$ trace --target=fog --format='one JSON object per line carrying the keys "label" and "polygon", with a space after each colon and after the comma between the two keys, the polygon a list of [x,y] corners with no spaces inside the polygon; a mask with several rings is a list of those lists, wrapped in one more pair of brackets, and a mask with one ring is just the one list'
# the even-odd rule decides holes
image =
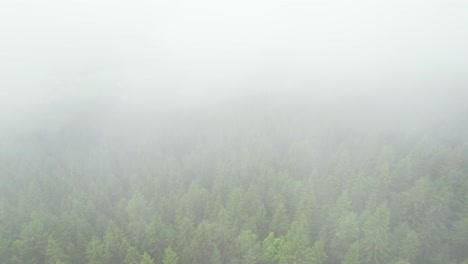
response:
{"label": "fog", "polygon": [[320,97],[333,101],[337,98],[363,96],[378,100],[398,100],[405,97],[404,104],[410,107],[407,97],[417,101],[430,101],[455,100],[454,104],[462,104],[461,96],[466,96],[468,60],[468,31],[466,15],[468,4],[464,1],[250,1],[221,2],[217,1],[100,1],[7,1],[2,4],[0,20],[2,36],[0,56],[2,112],[32,111],[77,98],[103,98],[141,107],[203,107],[251,97],[290,97],[308,99]]}
{"label": "fog", "polygon": [[288,119],[300,119],[312,123],[326,122],[337,125],[337,131],[385,131],[389,133],[421,133],[426,130],[442,129],[446,132],[464,134],[462,128],[452,129],[454,124],[461,126],[468,121],[468,25],[466,1],[256,1],[92,1],[5,1],[0,12],[0,29],[2,33],[0,69],[0,127],[7,143],[13,139],[35,138],[48,144],[73,144],[77,142],[123,142],[151,141],[160,130],[172,131],[174,143],[178,141],[177,133],[207,133],[212,130],[225,130],[230,122],[248,130],[251,121],[262,127],[267,119],[279,127],[288,125]]}
{"label": "fog", "polygon": [[0,4],[0,219],[0,263],[314,263],[467,263],[468,228],[466,205],[468,162],[468,1],[460,0],[288,0],[248,0],[225,1],[203,0],[43,0],[2,0]]}

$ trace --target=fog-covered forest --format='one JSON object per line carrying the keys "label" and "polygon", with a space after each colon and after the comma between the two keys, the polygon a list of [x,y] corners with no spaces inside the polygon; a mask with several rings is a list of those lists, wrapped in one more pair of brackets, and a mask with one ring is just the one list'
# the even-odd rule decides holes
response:
{"label": "fog-covered forest", "polygon": [[403,127],[395,117],[353,109],[345,109],[335,112],[322,105],[319,110],[295,102],[295,107],[280,107],[278,102],[267,103],[263,101],[244,108],[234,105],[219,107],[210,112],[205,109],[188,113],[170,113],[170,121],[152,114],[133,123],[134,116],[112,119],[108,116],[96,117],[96,112],[65,113],[47,126],[40,126],[22,133],[3,135],[1,158],[1,263],[461,263],[467,259],[468,217],[467,213],[468,159],[466,115],[450,116],[437,120],[411,117]]}
{"label": "fog-covered forest", "polygon": [[468,3],[460,0],[359,1],[239,1],[222,3],[208,0],[186,1],[67,1],[49,0],[40,2],[25,0],[0,3],[0,216],[0,263],[11,264],[276,264],[468,264]]}

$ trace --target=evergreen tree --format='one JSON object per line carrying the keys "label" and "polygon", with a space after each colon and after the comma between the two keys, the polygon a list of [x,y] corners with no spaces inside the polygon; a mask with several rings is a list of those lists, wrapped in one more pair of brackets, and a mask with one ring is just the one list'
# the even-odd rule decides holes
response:
{"label": "evergreen tree", "polygon": [[141,256],[140,254],[134,246],[129,246],[131,247],[128,247],[127,253],[125,257],[124,264],[139,264],[141,260]]}
{"label": "evergreen tree", "polygon": [[288,232],[287,231],[289,225],[289,221],[287,212],[285,207],[283,203],[280,203],[276,209],[271,221],[269,229],[270,230],[276,234],[280,236],[284,235]]}
{"label": "evergreen tree", "polygon": [[298,217],[292,224],[290,229],[282,242],[279,246],[278,254],[279,258],[279,263],[291,263],[298,262],[296,263],[308,262],[310,257],[309,252],[310,241],[306,233],[305,227],[308,225],[304,215]]}
{"label": "evergreen tree", "polygon": [[63,263],[67,263],[66,261],[68,258],[58,241],[54,239],[51,237],[49,237],[48,243],[46,251],[46,263],[49,264],[55,264],[58,262]]}
{"label": "evergreen tree", "polygon": [[363,228],[364,232],[363,245],[362,243],[363,255],[364,259],[366,263],[373,263],[378,264],[387,262],[389,257],[389,220],[390,216],[386,204],[382,204],[372,213],[366,221]]}
{"label": "evergreen tree", "polygon": [[278,261],[278,250],[281,243],[281,239],[280,238],[276,238],[273,232],[270,232],[268,236],[263,240],[262,245],[262,250],[263,254],[262,257],[262,263],[277,263]]}
{"label": "evergreen tree", "polygon": [[410,228],[406,223],[402,223],[394,230],[393,235],[393,239],[394,251],[392,255],[410,262],[414,262],[417,256],[420,251],[420,241],[417,233]]}
{"label": "evergreen tree", "polygon": [[235,243],[237,251],[237,259],[239,259],[240,263],[253,264],[257,263],[260,255],[260,244],[258,240],[256,235],[249,230],[242,232],[236,239]]}
{"label": "evergreen tree", "polygon": [[104,250],[104,246],[100,240],[94,237],[89,243],[87,248],[86,257],[88,261],[89,264],[95,264],[106,263]]}
{"label": "evergreen tree", "polygon": [[311,250],[309,258],[310,258],[310,263],[317,264],[322,264],[326,263],[328,257],[325,251],[325,243],[323,239],[323,238],[315,242]]}
{"label": "evergreen tree", "polygon": [[358,241],[356,241],[350,246],[341,264],[359,264],[361,263],[360,250],[360,245]]}
{"label": "evergreen tree", "polygon": [[154,263],[150,255],[145,252],[144,253],[141,258],[140,264],[154,264]]}
{"label": "evergreen tree", "polygon": [[163,259],[163,263],[166,264],[177,264],[178,262],[178,255],[170,248],[172,247],[167,247],[165,250],[165,254]]}
{"label": "evergreen tree", "polygon": [[356,213],[350,212],[340,217],[336,230],[331,242],[331,248],[332,248],[336,258],[342,259],[347,252],[352,243],[357,240],[360,234],[360,231],[358,219]]}

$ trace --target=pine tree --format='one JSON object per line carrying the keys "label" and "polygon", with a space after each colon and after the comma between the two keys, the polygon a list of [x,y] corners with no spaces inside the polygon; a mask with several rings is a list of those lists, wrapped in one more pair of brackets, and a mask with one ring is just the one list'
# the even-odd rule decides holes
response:
{"label": "pine tree", "polygon": [[325,251],[325,243],[323,238],[321,238],[321,239],[315,242],[311,250],[309,258],[311,264],[322,264],[326,263],[328,257]]}
{"label": "pine tree", "polygon": [[356,241],[350,246],[341,264],[359,264],[361,263],[360,250],[360,245],[358,241]]}
{"label": "pine tree", "polygon": [[417,256],[420,251],[420,241],[417,233],[410,228],[406,223],[402,223],[396,227],[392,235],[393,239],[393,250],[392,255],[397,256],[402,259],[404,259],[410,262],[414,262]]}
{"label": "pine tree", "polygon": [[307,236],[305,227],[307,226],[307,222],[304,215],[301,215],[292,223],[291,227],[279,246],[278,254],[279,256],[279,263],[283,264],[296,262],[298,263],[307,262],[309,257],[310,247],[309,249],[310,243],[308,236]]}
{"label": "pine tree", "polygon": [[260,245],[257,240],[257,236],[249,230],[242,232],[236,239],[235,243],[237,251],[237,257],[241,263],[250,264],[255,264],[259,258],[260,254]]}
{"label": "pine tree", "polygon": [[372,215],[367,219],[363,228],[364,232],[364,238],[362,246],[363,252],[363,256],[366,263],[373,263],[377,264],[386,263],[389,257],[389,220],[390,216],[386,204],[382,204],[376,209]]}
{"label": "pine tree", "polygon": [[141,256],[140,254],[134,246],[130,246],[127,251],[127,253],[124,262],[126,264],[139,264],[141,260]]}
{"label": "pine tree", "polygon": [[333,249],[334,255],[337,259],[342,259],[348,250],[348,249],[353,242],[357,240],[360,234],[360,231],[358,219],[356,213],[350,212],[339,218],[338,222],[338,226],[336,227],[334,235],[331,242],[331,248]]}
{"label": "pine tree", "polygon": [[141,258],[140,264],[154,264],[153,260],[149,254],[145,252],[144,253]]}
{"label": "pine tree", "polygon": [[111,264],[114,263],[120,263],[125,259],[127,252],[129,246],[124,235],[117,225],[111,224],[107,230],[104,239],[104,249],[105,263]]}
{"label": "pine tree", "polygon": [[165,250],[165,255],[163,259],[163,263],[166,264],[177,264],[178,262],[178,255],[173,251],[171,247],[167,247]]}
{"label": "pine tree", "polygon": [[86,258],[89,264],[98,264],[105,263],[105,261],[104,246],[100,240],[94,237],[89,243],[87,247],[86,256]]}
{"label": "pine tree", "polygon": [[66,263],[66,261],[68,257],[65,253],[59,242],[50,236],[49,238],[47,247],[46,252],[46,263],[49,264],[55,264],[58,262],[62,263]]}
{"label": "pine tree", "polygon": [[262,253],[263,251],[262,258],[262,263],[277,263],[278,261],[278,249],[281,241],[280,238],[276,238],[273,232],[272,232],[263,240],[262,245]]}
{"label": "pine tree", "polygon": [[273,232],[279,236],[286,235],[289,224],[289,221],[287,212],[285,207],[283,203],[280,203],[276,209],[271,221],[269,231]]}

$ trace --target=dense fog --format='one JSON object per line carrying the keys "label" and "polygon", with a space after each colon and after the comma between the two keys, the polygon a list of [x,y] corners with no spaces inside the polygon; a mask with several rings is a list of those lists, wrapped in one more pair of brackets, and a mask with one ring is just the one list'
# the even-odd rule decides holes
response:
{"label": "dense fog", "polygon": [[399,263],[468,263],[468,17],[468,2],[460,0],[332,1],[269,1],[155,0],[127,1],[87,0],[59,1],[5,0],[0,6],[0,263],[142,263]]}

